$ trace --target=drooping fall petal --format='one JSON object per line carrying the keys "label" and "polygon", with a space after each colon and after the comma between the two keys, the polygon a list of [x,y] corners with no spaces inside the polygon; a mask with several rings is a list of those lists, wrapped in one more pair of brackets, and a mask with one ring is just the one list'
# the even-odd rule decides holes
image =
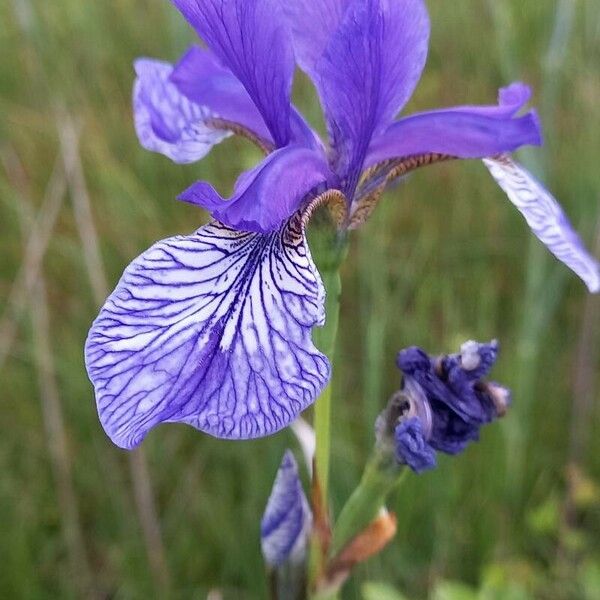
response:
{"label": "drooping fall petal", "polygon": [[600,293],[600,263],[586,249],[581,239],[572,226],[557,200],[525,169],[516,163],[508,155],[483,160],[486,166],[496,181],[505,192],[511,201],[524,217],[532,231],[546,246],[551,253],[581,278],[592,293]]}
{"label": "drooping fall petal", "polygon": [[129,265],[92,326],[85,347],[86,365],[95,389],[100,421],[115,444],[128,449],[137,446],[152,427],[165,422],[185,423],[219,438],[244,439],[269,435],[286,426],[317,397],[329,378],[330,364],[311,342],[311,328],[324,322],[324,289],[307,247],[302,214],[297,214],[278,231],[262,234],[240,232],[213,221],[190,236],[178,236],[157,243]]}

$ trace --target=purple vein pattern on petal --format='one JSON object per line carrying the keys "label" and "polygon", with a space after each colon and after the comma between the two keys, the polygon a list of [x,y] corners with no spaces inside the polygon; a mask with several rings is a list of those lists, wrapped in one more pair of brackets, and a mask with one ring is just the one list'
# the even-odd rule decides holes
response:
{"label": "purple vein pattern on petal", "polygon": [[288,22],[293,39],[296,59],[299,66],[310,75],[313,75],[315,65],[323,53],[332,35],[340,24],[347,8],[351,0],[298,0],[292,1],[280,0],[283,10]]}
{"label": "purple vein pattern on petal", "polygon": [[292,453],[288,450],[285,454],[276,476],[275,482],[261,522],[261,546],[263,555],[267,564],[274,567],[279,566],[288,561],[301,560],[304,556],[306,548],[308,535],[312,525],[312,514],[302,487],[298,472],[298,466]]}
{"label": "purple vein pattern on petal", "polygon": [[295,64],[291,38],[278,0],[173,0],[174,3],[223,64],[240,80],[257,107],[269,129],[276,145],[283,146],[288,143],[290,136],[291,87]]}
{"label": "purple vein pattern on petal", "polygon": [[352,194],[372,137],[384,130],[409,99],[419,79],[426,60],[429,35],[429,20],[425,5],[421,0],[355,0],[348,8],[340,26],[333,35],[324,53],[316,66],[316,82],[323,105],[336,156],[337,171],[345,181],[345,191],[348,196]]}
{"label": "purple vein pattern on petal", "polygon": [[141,144],[146,149],[161,153],[177,163],[188,163],[196,161],[204,157],[214,145],[230,135],[227,131],[219,130],[207,125],[207,121],[217,116],[207,107],[198,104],[185,97],[169,79],[174,69],[169,63],[149,59],[138,59],[135,63],[137,77],[134,87],[133,102],[136,131]]}
{"label": "purple vein pattern on petal", "polygon": [[90,330],[85,349],[87,371],[95,387],[98,412],[104,429],[116,445],[129,449],[138,445],[152,427],[164,422],[182,422],[219,438],[244,439],[266,436],[286,426],[317,397],[329,378],[330,364],[311,342],[311,328],[324,323],[324,289],[307,247],[301,214],[297,214],[280,230],[266,235],[235,231],[215,221],[188,236],[177,236],[157,243],[129,265]]}
{"label": "purple vein pattern on petal", "polygon": [[465,106],[418,113],[393,123],[384,133],[372,141],[366,163],[366,168],[388,159],[426,153],[436,153],[447,154],[460,158],[483,158],[506,152],[511,152],[524,145],[540,145],[542,141],[540,125],[535,111],[531,111],[519,118],[514,115],[529,101],[530,91],[528,87],[520,83],[516,83],[500,90],[498,106]]}
{"label": "purple vein pattern on petal", "polygon": [[196,103],[208,107],[220,118],[241,125],[265,140],[272,141],[270,133],[259,111],[242,84],[229,69],[221,65],[216,57],[212,52],[194,46],[187,52],[175,66],[170,79],[187,98]]}
{"label": "purple vein pattern on petal", "polygon": [[533,176],[507,156],[483,160],[493,177],[524,217],[535,235],[545,244],[552,254],[566,265],[582,279],[592,293],[600,292],[600,265],[596,259],[587,252],[579,236],[574,229],[557,201]]}
{"label": "purple vein pattern on petal", "polygon": [[236,184],[233,196],[229,199],[223,199],[212,186],[205,182],[197,182],[179,196],[180,199],[200,206],[211,212],[214,218],[236,229],[266,233],[275,230],[297,210],[304,199],[326,190],[331,174],[324,156],[309,149],[298,146],[290,146],[275,151],[269,155],[256,167],[242,174]]}

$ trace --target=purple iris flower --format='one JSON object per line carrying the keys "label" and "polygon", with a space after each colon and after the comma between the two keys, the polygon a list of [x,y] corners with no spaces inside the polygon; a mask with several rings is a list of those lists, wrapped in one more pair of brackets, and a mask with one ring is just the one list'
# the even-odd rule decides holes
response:
{"label": "purple iris flower", "polygon": [[483,381],[497,359],[498,345],[496,341],[486,344],[470,341],[462,345],[460,353],[431,358],[421,349],[413,346],[398,353],[397,364],[403,374],[403,385],[401,390],[392,397],[388,406],[379,419],[377,426],[379,444],[386,443],[393,446],[397,460],[419,473],[436,466],[436,451],[453,454],[461,453],[470,442],[478,440],[480,427],[504,415],[510,404],[511,398],[509,390],[496,383]]}
{"label": "purple iris flower", "polygon": [[[163,422],[183,422],[217,437],[243,439],[268,435],[286,426],[318,396],[330,377],[329,361],[311,342],[311,327],[324,324],[324,288],[307,246],[304,230],[311,208],[324,198],[345,201],[340,228],[353,229],[365,220],[389,182],[413,169],[439,160],[481,158],[536,234],[555,255],[581,276],[593,292],[600,288],[598,264],[585,250],[554,198],[507,154],[526,144],[541,144],[540,127],[534,110],[518,115],[530,98],[529,88],[519,82],[501,90],[498,105],[460,107],[421,113],[393,121],[415,89],[426,60],[430,23],[423,0],[172,0],[208,46],[191,48],[175,66],[151,59],[137,60],[134,105],[136,128],[142,145],[182,164],[198,160],[231,133],[253,139],[268,155],[259,165],[239,177],[232,196],[225,200],[206,182],[195,183],[180,198],[207,209],[215,220],[191,234],[160,241],[131,263],[93,325],[86,344],[86,364],[95,388],[100,420],[113,442],[126,449],[138,445],[151,428]],[[310,76],[319,93],[329,132],[329,145],[324,144],[291,103],[292,79],[296,63]]]}
{"label": "purple iris flower", "polygon": [[305,558],[308,539],[312,525],[312,514],[299,477],[297,464],[291,451],[287,450],[284,456],[276,477],[261,523],[261,546],[263,555],[267,564],[272,567],[278,567],[287,561],[300,562]]}

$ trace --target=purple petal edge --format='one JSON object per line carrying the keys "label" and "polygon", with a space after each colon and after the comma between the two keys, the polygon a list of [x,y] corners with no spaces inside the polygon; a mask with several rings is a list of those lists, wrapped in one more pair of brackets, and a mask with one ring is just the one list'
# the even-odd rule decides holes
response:
{"label": "purple petal edge", "polygon": [[493,177],[524,217],[532,231],[556,258],[562,262],[581,278],[592,293],[600,293],[600,263],[586,249],[581,239],[569,221],[557,200],[525,169],[507,156],[488,158],[483,161]]}
{"label": "purple petal edge", "polygon": [[517,82],[499,91],[499,104],[495,106],[463,106],[418,113],[401,119],[393,124],[381,135],[373,140],[365,164],[369,167],[385,160],[429,153],[438,153],[466,159],[483,158],[507,152],[511,152],[525,145],[534,145],[538,146],[542,144],[541,125],[536,111],[532,110],[519,117],[514,115],[527,103],[531,96],[531,91],[528,86]]}
{"label": "purple petal edge", "polygon": [[289,142],[291,135],[290,125],[292,80],[295,64],[291,37],[278,0],[171,0],[203,39],[211,50],[243,85],[265,121],[277,146],[282,147]]}
{"label": "purple petal edge", "polygon": [[179,199],[202,207],[209,211],[214,218],[236,229],[266,233],[276,229],[296,211],[307,197],[326,190],[332,175],[323,155],[310,149],[299,146],[288,146],[271,153],[256,167],[242,174],[236,184],[233,196],[228,199],[223,198],[209,183],[197,182],[179,196]]}
{"label": "purple petal edge", "polygon": [[281,4],[289,25],[294,44],[296,60],[299,66],[312,77],[314,73],[315,66],[325,50],[330,39],[342,20],[346,9],[350,3],[350,0],[297,0],[291,1],[283,0]]}
{"label": "purple petal edge", "polygon": [[206,124],[208,120],[217,116],[209,108],[191,101],[181,93],[169,79],[174,69],[170,64],[152,59],[138,59],[135,63],[137,78],[134,86],[133,99],[133,106],[136,131],[141,145],[148,150],[163,154],[175,162],[183,164],[200,160],[210,151],[212,147],[230,135],[227,131],[219,130]]}
{"label": "purple petal edge", "polygon": [[221,119],[241,126],[258,137],[267,141],[272,142],[270,133],[260,113],[241,82],[226,67],[222,66],[215,55],[209,50],[203,49],[193,45],[181,58],[174,67],[170,79],[180,92],[191,101],[208,108]]}

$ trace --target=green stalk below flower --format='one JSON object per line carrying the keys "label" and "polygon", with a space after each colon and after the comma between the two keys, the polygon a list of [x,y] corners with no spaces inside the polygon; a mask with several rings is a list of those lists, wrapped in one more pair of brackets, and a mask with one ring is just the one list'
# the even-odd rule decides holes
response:
{"label": "green stalk below flower", "polygon": [[[326,320],[324,326],[313,331],[313,339],[315,344],[329,359],[332,365],[338,328],[341,288],[340,267],[347,253],[347,239],[336,232],[332,233],[324,232],[321,228],[317,228],[316,234],[311,237],[311,248],[326,291]],[[314,425],[316,440],[315,469],[320,481],[323,498],[327,500],[328,492],[331,428],[331,407],[332,387],[331,382],[324,390],[315,403],[314,414]]]}
{"label": "green stalk below flower", "polygon": [[386,502],[389,495],[403,480],[408,470],[404,467],[398,465],[394,459],[376,449],[366,466],[361,481],[344,506],[335,525],[331,551],[334,556],[350,541],[376,518]]}

